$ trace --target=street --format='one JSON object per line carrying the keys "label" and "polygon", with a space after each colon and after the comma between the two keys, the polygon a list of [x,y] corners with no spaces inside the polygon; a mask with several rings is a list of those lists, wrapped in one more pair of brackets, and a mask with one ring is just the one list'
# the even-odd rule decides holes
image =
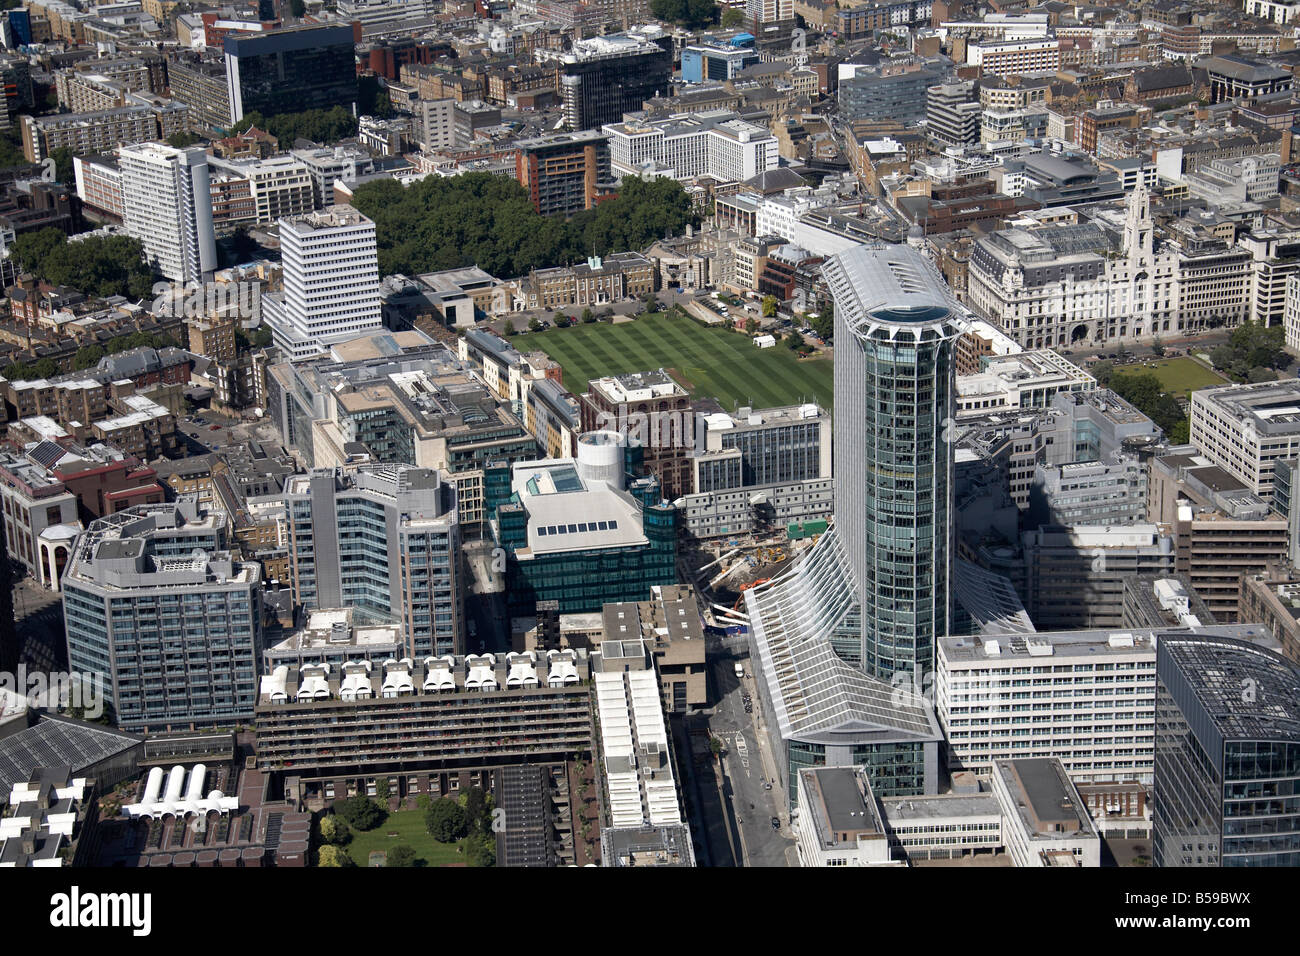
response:
{"label": "street", "polygon": [[[776,767],[757,726],[759,705],[755,701],[753,714],[746,714],[742,698],[744,693],[754,696],[753,678],[747,658],[713,653],[710,672],[717,701],[709,721],[711,733],[724,742],[726,753],[722,760],[721,787],[731,838],[739,844],[740,856],[746,866],[798,866],[785,799],[785,786],[776,777]],[[733,670],[737,660],[744,664],[745,678],[738,679]],[[770,822],[773,817],[779,818],[781,829],[774,831]]]}

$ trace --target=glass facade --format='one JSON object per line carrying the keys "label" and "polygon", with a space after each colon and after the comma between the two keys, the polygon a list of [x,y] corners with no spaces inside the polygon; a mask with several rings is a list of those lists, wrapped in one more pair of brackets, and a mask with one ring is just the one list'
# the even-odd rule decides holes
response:
{"label": "glass facade", "polygon": [[350,26],[272,32],[261,36],[231,36],[226,38],[224,49],[228,75],[231,79],[232,97],[239,105],[238,118],[256,111],[266,117],[312,109],[329,109],[339,106],[351,109],[357,103],[358,89],[353,32]]}
{"label": "glass facade", "polygon": [[1300,672],[1288,659],[1237,640],[1165,636],[1158,645],[1153,818],[1153,855],[1157,866],[1271,867],[1300,865],[1300,721],[1296,720],[1300,697]]}
{"label": "glass facade", "polygon": [[833,258],[823,270],[836,303],[835,408],[835,514],[861,603],[862,668],[887,682],[900,672],[930,673],[935,668],[935,636],[949,633],[951,609],[950,564],[953,448],[946,432],[953,410],[954,342],[961,329],[961,312],[930,262],[909,247],[862,247]]}

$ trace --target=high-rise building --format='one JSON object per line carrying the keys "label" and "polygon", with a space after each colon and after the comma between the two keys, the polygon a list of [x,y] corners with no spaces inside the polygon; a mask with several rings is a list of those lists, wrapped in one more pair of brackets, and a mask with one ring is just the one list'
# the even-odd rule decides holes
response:
{"label": "high-rise building", "polygon": [[1296,756],[1300,746],[1300,668],[1280,655],[1243,641],[1208,636],[1167,634],[1158,642],[1153,817],[1153,855],[1156,866],[1294,866],[1300,863],[1300,830],[1293,808],[1300,777]]}
{"label": "high-rise building", "polygon": [[351,608],[355,620],[402,623],[408,656],[416,658],[462,652],[461,611],[457,585],[460,560],[460,535],[455,489],[438,471],[403,465],[371,465],[349,474],[337,469],[320,469],[288,479],[284,496],[291,578],[296,601],[309,609]]}
{"label": "high-rise building", "polygon": [[604,133],[586,131],[568,134],[560,133],[517,141],[516,178],[527,191],[536,211],[542,214],[569,214],[592,208],[596,203],[600,185],[604,185],[612,192],[609,136]]}
{"label": "high-rise building", "polygon": [[69,665],[73,673],[102,676],[104,700],[113,710],[118,726],[128,729],[230,725],[252,717],[257,691],[258,651],[261,640],[261,568],[257,563],[238,561],[227,548],[228,519],[223,512],[201,512],[194,499],[135,507],[95,521],[75,545],[62,582]]}
{"label": "high-rise building", "polygon": [[589,381],[589,391],[579,399],[583,431],[611,430],[619,432],[634,446],[640,446],[644,469],[658,478],[664,499],[672,501],[692,491],[690,458],[694,439],[694,420],[687,391],[661,368],[660,370],[606,377]]}
{"label": "high-rise building", "polygon": [[217,266],[209,170],[206,151],[201,147],[178,149],[165,144],[148,142],[121,149],[119,154],[124,206],[124,224],[129,235],[143,242],[145,255],[153,266],[167,278],[181,282],[202,282]]}
{"label": "high-rise building", "polygon": [[938,84],[927,89],[926,98],[927,136],[936,147],[963,146],[978,143],[980,136],[980,121],[982,109],[972,81]]}
{"label": "high-rise building", "polygon": [[235,123],[252,111],[268,116],[313,109],[328,109],[338,106],[353,109],[357,103],[358,91],[353,26],[348,24],[306,26],[253,34],[227,36],[224,41],[225,67],[230,100],[230,123]]}
{"label": "high-rise building", "polygon": [[351,207],[336,205],[312,214],[280,220],[281,250],[283,269],[283,293],[265,296],[262,302],[264,316],[270,323],[277,347],[294,361],[320,354],[330,345],[376,330],[382,326],[375,224]]}
{"label": "high-rise building", "polygon": [[934,669],[935,637],[949,633],[953,449],[947,432],[953,410],[954,343],[964,326],[966,311],[954,299],[935,268],[911,247],[857,247],[832,258],[823,271],[835,301],[835,370],[836,520],[861,606],[862,665],[867,672],[887,680],[899,671],[915,671],[918,677]]}
{"label": "high-rise building", "polygon": [[604,124],[620,122],[624,113],[642,110],[645,101],[669,92],[670,79],[673,69],[671,38],[665,35],[656,42],[642,35],[617,34],[578,41],[569,52],[537,50],[539,60],[558,61],[565,125],[572,130],[596,129]]}

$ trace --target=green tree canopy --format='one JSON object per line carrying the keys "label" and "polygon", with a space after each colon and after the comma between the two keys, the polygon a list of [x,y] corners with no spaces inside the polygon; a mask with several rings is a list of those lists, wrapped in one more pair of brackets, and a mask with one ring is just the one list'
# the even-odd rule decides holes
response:
{"label": "green tree canopy", "polygon": [[414,849],[407,845],[398,845],[387,851],[385,867],[413,867],[416,863],[417,857]]}
{"label": "green tree canopy", "polygon": [[387,813],[378,803],[363,795],[353,797],[337,801],[334,805],[335,813],[354,828],[363,831],[373,830],[387,818]]}
{"label": "green tree canopy", "polygon": [[689,27],[705,26],[715,22],[718,12],[718,7],[714,0],[651,0],[650,7],[651,13],[658,19],[676,23]]}
{"label": "green tree canopy", "polygon": [[381,274],[401,273],[410,275],[475,265],[503,278],[526,275],[533,270],[584,261],[587,257],[643,248],[662,236],[679,234],[693,218],[690,198],[675,180],[643,181],[632,176],[623,181],[620,195],[568,218],[536,214],[523,187],[508,177],[487,173],[471,173],[452,178],[430,177],[406,187],[391,179],[376,180],[357,186],[352,205],[375,222]]}
{"label": "green tree canopy", "polygon": [[120,295],[136,301],[151,298],[155,275],[143,258],[143,247],[139,241],[125,236],[90,236],[71,243],[61,230],[51,227],[17,237],[11,247],[11,255],[21,263],[23,269],[52,284],[68,286],[88,294],[104,297]]}
{"label": "green tree canopy", "polygon": [[1181,424],[1186,426],[1186,417],[1175,397],[1164,389],[1156,375],[1148,371],[1134,372],[1116,372],[1110,377],[1109,388],[1145,414],[1173,440],[1175,433],[1175,428]]}
{"label": "green tree canopy", "polygon": [[465,836],[468,828],[467,814],[457,801],[449,797],[444,797],[432,803],[425,817],[427,830],[437,841],[444,843],[451,843]]}
{"label": "green tree canopy", "polygon": [[279,140],[282,149],[291,148],[294,140],[300,138],[327,144],[356,135],[358,124],[351,111],[342,107],[334,107],[328,110],[315,109],[266,117],[255,111],[248,113],[230,128],[230,135],[241,133],[254,126],[271,134]]}

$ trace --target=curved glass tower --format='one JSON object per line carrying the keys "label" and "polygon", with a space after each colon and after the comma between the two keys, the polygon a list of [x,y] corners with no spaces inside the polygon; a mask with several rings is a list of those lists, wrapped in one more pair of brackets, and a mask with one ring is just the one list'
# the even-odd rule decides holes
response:
{"label": "curved glass tower", "polygon": [[955,301],[939,273],[921,253],[903,245],[856,247],[830,259],[822,270],[835,302],[835,390],[834,429],[836,526],[851,568],[861,607],[861,667],[875,676],[893,682],[898,672],[911,671],[918,682],[934,668],[935,638],[949,632],[951,555],[952,449],[945,431],[952,412],[954,341],[965,328],[966,310]]}

